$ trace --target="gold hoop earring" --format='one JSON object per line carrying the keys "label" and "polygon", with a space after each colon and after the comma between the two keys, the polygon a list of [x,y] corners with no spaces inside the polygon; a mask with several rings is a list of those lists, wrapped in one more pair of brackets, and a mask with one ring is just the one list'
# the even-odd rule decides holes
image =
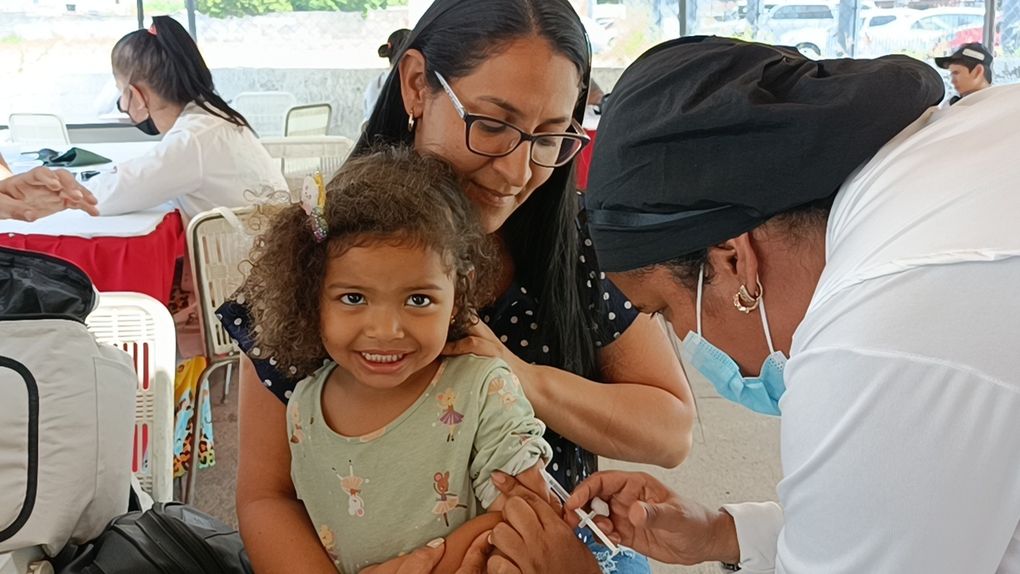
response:
{"label": "gold hoop earring", "polygon": [[733,298],[733,304],[738,311],[748,314],[757,309],[760,303],[763,292],[763,288],[759,278],[756,282],[758,294],[754,297],[748,292],[745,285],[741,285],[738,291]]}
{"label": "gold hoop earring", "polygon": [[415,128],[416,123],[416,119],[413,115],[409,115],[408,121],[407,128],[410,133],[413,133]]}

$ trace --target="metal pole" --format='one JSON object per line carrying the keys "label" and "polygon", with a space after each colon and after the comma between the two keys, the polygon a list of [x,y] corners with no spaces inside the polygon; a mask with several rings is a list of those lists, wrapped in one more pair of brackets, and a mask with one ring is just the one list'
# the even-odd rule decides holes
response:
{"label": "metal pole", "polygon": [[[688,35],[687,6],[688,0],[678,0],[679,35],[680,37],[684,37]],[[691,0],[696,1],[698,0]]]}
{"label": "metal pole", "polygon": [[138,29],[144,29],[144,0],[136,0],[136,9],[138,25]]}
{"label": "metal pole", "polygon": [[994,53],[995,43],[995,23],[996,19],[995,4],[995,0],[985,0],[985,12],[983,36],[983,44],[990,53]]}
{"label": "metal pole", "polygon": [[189,32],[193,39],[197,42],[196,16],[195,18],[196,9],[195,0],[186,0],[186,7],[187,11]]}

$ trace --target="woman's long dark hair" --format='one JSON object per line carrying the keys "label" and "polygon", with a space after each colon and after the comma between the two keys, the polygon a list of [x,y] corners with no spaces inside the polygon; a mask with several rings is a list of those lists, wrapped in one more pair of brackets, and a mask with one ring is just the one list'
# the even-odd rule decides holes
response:
{"label": "woman's long dark hair", "polygon": [[142,80],[163,99],[181,106],[193,101],[203,109],[236,125],[252,129],[242,114],[230,107],[216,92],[211,73],[194,41],[183,27],[175,20],[168,16],[155,16],[149,30],[137,30],[122,37],[114,46],[111,57],[114,71],[131,82]]}
{"label": "woman's long dark hair", "polygon": [[[515,265],[517,280],[537,291],[539,323],[550,338],[550,364],[587,378],[598,379],[598,366],[591,324],[592,308],[600,309],[602,304],[585,284],[588,279],[579,269],[578,206],[572,163],[554,170],[548,181],[511,215],[501,230]],[[432,72],[437,71],[450,80],[469,75],[478,65],[515,39],[534,35],[545,39],[576,66],[582,79],[574,116],[579,122],[583,116],[591,63],[590,45],[580,19],[566,0],[437,0],[422,18],[403,46],[403,50],[414,49],[424,54],[428,80],[433,90],[441,89]],[[354,155],[367,152],[380,142],[413,144],[413,135],[407,129],[408,117],[402,100],[398,67],[393,68],[364,132],[354,151]]]}

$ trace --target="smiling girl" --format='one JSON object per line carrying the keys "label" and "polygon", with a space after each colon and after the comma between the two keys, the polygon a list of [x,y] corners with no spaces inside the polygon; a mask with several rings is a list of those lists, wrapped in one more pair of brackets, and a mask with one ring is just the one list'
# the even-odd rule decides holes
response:
{"label": "smiling girl", "polygon": [[442,358],[444,345],[469,330],[478,301],[488,292],[493,262],[490,245],[452,171],[438,160],[420,157],[405,148],[376,153],[347,162],[328,187],[321,213],[292,204],[273,215],[252,254],[253,269],[243,292],[261,329],[255,335],[259,352],[315,372],[297,384],[287,405],[292,484],[336,568],[350,574],[441,537],[449,537],[446,556],[451,568],[461,565],[453,544],[459,537],[469,542],[498,521],[498,514],[462,527],[473,517],[501,507],[500,495],[489,478],[495,469],[536,482],[552,451],[518,381],[503,360],[470,355]]}

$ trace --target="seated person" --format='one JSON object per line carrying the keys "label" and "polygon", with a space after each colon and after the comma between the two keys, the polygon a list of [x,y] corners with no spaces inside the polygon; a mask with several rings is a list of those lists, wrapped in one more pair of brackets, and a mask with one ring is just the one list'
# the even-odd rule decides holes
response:
{"label": "seated person", "polygon": [[148,30],[136,30],[119,39],[112,52],[113,76],[121,93],[118,105],[144,133],[151,135],[164,134],[163,139],[146,155],[119,163],[112,172],[101,173],[86,184],[99,199],[99,208],[106,216],[147,209],[172,200],[187,220],[200,212],[216,207],[240,207],[251,203],[256,193],[288,189],[278,163],[270,157],[243,116],[231,107],[216,93],[211,74],[193,40],[178,22],[167,16],[157,16]]}
{"label": "seated person", "polygon": [[475,311],[494,283],[492,246],[450,167],[399,147],[348,161],[326,188],[306,184],[302,205],[276,208],[252,252],[253,269],[237,300],[248,302],[257,325],[254,352],[295,373],[310,373],[294,388],[287,409],[291,482],[336,569],[351,574],[411,551],[442,536],[448,539],[445,556],[434,572],[452,572],[460,566],[467,544],[499,522],[502,497],[490,477],[497,469],[543,489],[542,469],[553,453],[543,436],[545,425],[536,418],[520,384],[502,359],[469,355],[441,357],[446,341],[462,336],[478,320]]}

